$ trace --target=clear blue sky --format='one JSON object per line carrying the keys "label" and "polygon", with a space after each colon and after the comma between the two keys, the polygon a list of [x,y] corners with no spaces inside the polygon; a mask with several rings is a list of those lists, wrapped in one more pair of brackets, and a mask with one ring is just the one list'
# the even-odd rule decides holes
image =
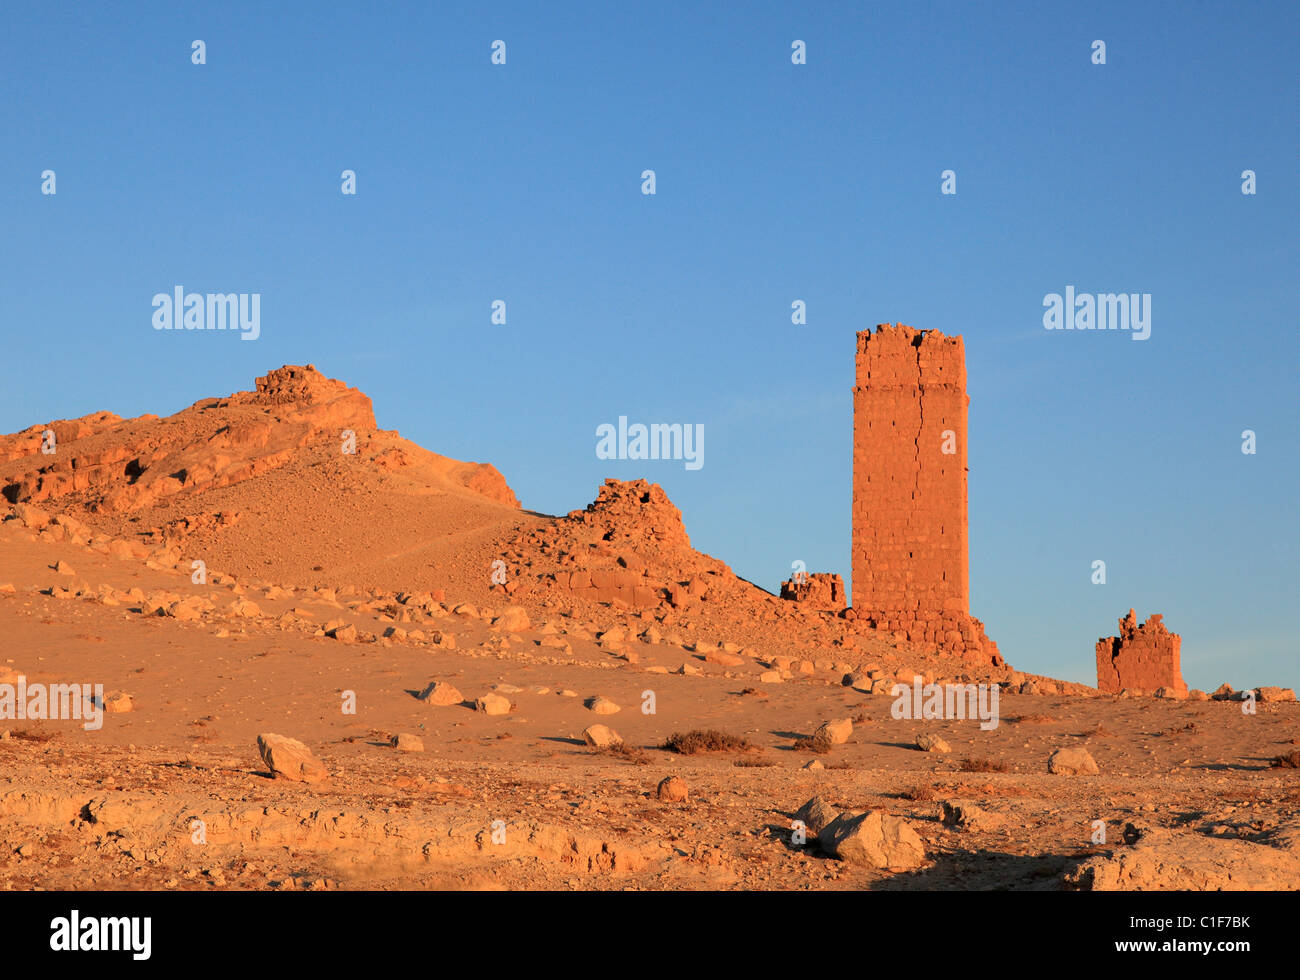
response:
{"label": "clear blue sky", "polygon": [[[773,590],[795,560],[849,577],[854,332],[888,320],[965,335],[971,400],[969,453],[973,607],[1010,661],[1024,669],[1094,682],[1093,646],[1129,608],[1160,613],[1183,638],[1184,675],[1192,686],[1300,684],[1296,642],[1298,437],[1297,400],[1297,5],[1293,3],[612,4],[498,3],[479,11],[434,5],[175,3],[9,5],[0,34],[0,312],[4,325],[0,430],[96,411],[170,414],[199,398],[247,388],[270,367],[308,361],[372,395],[380,424],[445,455],[495,463],[528,508],[559,514],[587,504],[604,476],[658,481],[682,510],[694,544]],[[188,290],[261,293],[261,338],[153,331],[151,298],[180,284]],[[1152,336],[1044,331],[1042,297],[1065,288],[1152,294]],[[705,425],[705,466],[597,460],[595,428],[618,418]],[[940,195],[942,170],[957,172],[957,195]],[[340,194],[342,170],[357,172],[357,195]],[[507,325],[490,323],[492,300],[507,301]],[[1242,170],[1257,171],[1258,194],[1241,194]],[[1091,584],[1092,560],[1107,561],[1108,584]],[[1244,428],[1257,431],[1258,454],[1240,452]],[[793,300],[807,302],[807,325],[790,324]],[[640,193],[644,169],[657,171],[657,195]],[[790,63],[794,39],[807,42],[807,65]],[[57,195],[41,195],[43,170],[56,171]],[[1107,65],[1091,64],[1093,40],[1107,42]],[[507,42],[505,66],[489,63],[495,39]],[[192,40],[206,42],[206,65],[191,64]]]}

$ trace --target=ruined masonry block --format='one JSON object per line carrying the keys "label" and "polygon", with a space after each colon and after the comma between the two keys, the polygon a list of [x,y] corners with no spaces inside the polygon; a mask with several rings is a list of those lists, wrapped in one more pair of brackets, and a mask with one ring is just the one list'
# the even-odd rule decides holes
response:
{"label": "ruined masonry block", "polygon": [[1181,636],[1167,631],[1161,614],[1154,614],[1142,625],[1137,624],[1135,610],[1130,609],[1127,616],[1119,620],[1120,636],[1100,638],[1096,646],[1098,689],[1108,693],[1118,693],[1126,688],[1140,689],[1148,692],[1167,687],[1186,694],[1187,688],[1181,676],[1180,661]]}

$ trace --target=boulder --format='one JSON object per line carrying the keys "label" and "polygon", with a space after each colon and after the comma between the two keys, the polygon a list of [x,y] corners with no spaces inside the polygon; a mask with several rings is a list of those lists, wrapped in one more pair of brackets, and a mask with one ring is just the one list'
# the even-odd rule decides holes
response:
{"label": "boulder", "polygon": [[1095,761],[1087,750],[1080,746],[1059,749],[1049,757],[1047,765],[1049,773],[1064,775],[1097,774],[1099,769]]}
{"label": "boulder", "polygon": [[459,690],[447,682],[436,681],[430,683],[424,691],[419,695],[419,699],[435,706],[446,706],[462,704],[465,699]]}
{"label": "boulder", "polygon": [[505,608],[499,616],[494,620],[492,625],[496,628],[508,632],[521,632],[527,630],[532,626],[525,608],[518,606],[510,606]]}
{"label": "boulder", "polygon": [[828,853],[848,863],[895,871],[917,869],[926,863],[924,844],[919,836],[906,821],[879,810],[863,813],[842,812],[820,831],[819,840],[823,849]]}
{"label": "boulder", "polygon": [[620,706],[608,699],[602,696],[598,696],[588,700],[585,706],[595,713],[601,715],[609,715],[617,713],[621,710]]}
{"label": "boulder", "polygon": [[507,715],[513,706],[508,698],[493,693],[489,693],[475,701],[475,710],[491,716]]}
{"label": "boulder", "polygon": [[582,736],[588,745],[600,749],[614,748],[624,743],[620,735],[603,724],[595,724],[587,728],[582,732]]}
{"label": "boulder", "polygon": [[853,727],[852,720],[848,718],[828,720],[817,728],[813,735],[813,739],[822,738],[832,744],[843,744],[847,742],[852,733]]}
{"label": "boulder", "polygon": [[325,780],[328,776],[325,766],[313,756],[310,750],[300,741],[276,734],[259,734],[257,741],[260,756],[276,778],[312,783]]}
{"label": "boulder", "polygon": [[811,835],[817,835],[839,815],[840,811],[831,806],[820,797],[814,797],[806,802],[794,815],[794,820],[801,820]]}
{"label": "boulder", "polygon": [[681,777],[673,775],[664,779],[658,784],[656,795],[660,801],[669,802],[684,802],[688,797],[688,787]]}
{"label": "boulder", "polygon": [[928,733],[923,733],[916,738],[916,744],[919,749],[926,752],[947,753],[951,752],[951,747],[947,742],[938,736]]}

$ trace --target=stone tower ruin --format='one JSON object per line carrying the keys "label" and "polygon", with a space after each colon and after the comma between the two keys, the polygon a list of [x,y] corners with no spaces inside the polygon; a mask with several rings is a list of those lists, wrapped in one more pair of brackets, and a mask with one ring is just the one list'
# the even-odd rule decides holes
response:
{"label": "stone tower ruin", "polygon": [[874,331],[858,332],[854,400],[852,603],[856,615],[908,641],[934,645],[943,653],[1002,664],[995,644],[985,636],[983,624],[969,615],[969,565],[967,507],[967,405],[963,338],[905,326],[882,324]]}

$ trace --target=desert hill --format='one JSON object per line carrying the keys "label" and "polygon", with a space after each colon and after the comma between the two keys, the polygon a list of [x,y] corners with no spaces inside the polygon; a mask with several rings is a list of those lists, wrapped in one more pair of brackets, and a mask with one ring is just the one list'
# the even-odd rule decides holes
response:
{"label": "desert hill", "polygon": [[[79,518],[102,532],[153,546],[173,547],[216,568],[299,583],[352,582],[369,586],[442,578],[436,571],[478,536],[524,520],[515,495],[492,465],[456,461],[425,450],[394,432],[377,429],[370,398],[309,366],[285,366],[257,380],[255,391],[204,399],[166,419],[150,415],[124,420],[108,412],[39,426],[0,439],[0,489],[10,503],[26,503]],[[54,453],[41,453],[42,435],[47,428],[55,433]],[[355,435],[355,452],[345,453],[344,432]]]}
{"label": "desert hill", "polygon": [[[500,473],[489,464],[454,461],[377,427],[370,398],[309,366],[284,366],[257,380],[254,391],[201,400],[173,416],[124,419],[108,412],[33,427],[0,439],[0,487],[6,500],[69,516],[110,537],[168,552],[185,568],[192,559],[243,579],[255,577],[290,588],[329,588],[442,594],[452,601],[515,603],[536,615],[557,613],[654,637],[676,633],[712,636],[771,656],[847,647],[857,654],[935,658],[934,652],[827,612],[783,600],[739,577],[724,562],[693,549],[680,512],[656,483],[607,480],[590,506],[557,519],[525,511]],[[955,660],[950,666],[985,674],[997,664]],[[54,453],[41,451],[47,429],[54,431]]]}

